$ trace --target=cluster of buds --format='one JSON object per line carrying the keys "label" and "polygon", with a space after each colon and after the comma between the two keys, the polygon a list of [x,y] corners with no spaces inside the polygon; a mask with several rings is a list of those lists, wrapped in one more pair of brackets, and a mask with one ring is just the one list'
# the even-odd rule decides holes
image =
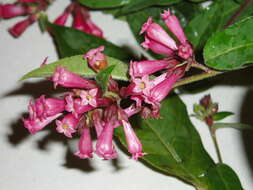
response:
{"label": "cluster of buds", "polygon": [[[153,52],[166,55],[167,57],[161,60],[132,61],[130,64],[130,68],[131,84],[121,92],[122,95],[127,96],[131,96],[131,99],[135,100],[137,107],[140,107],[143,118],[150,117],[156,118],[159,117],[160,102],[168,95],[174,85],[184,74],[187,69],[187,64],[181,63],[192,59],[193,55],[193,50],[191,44],[187,40],[180,24],[176,16],[171,14],[170,10],[166,10],[161,16],[169,29],[178,39],[180,43],[176,44],[175,40],[171,38],[161,26],[153,22],[151,17],[148,18],[147,22],[143,24],[141,34],[145,32],[145,41],[141,44],[144,48],[152,50]],[[151,80],[149,75],[157,73],[163,73]]]}
{"label": "cluster of buds", "polygon": [[[51,122],[56,119],[57,131],[71,138],[73,133],[77,132],[81,135],[78,146],[80,150],[74,154],[82,158],[93,158],[93,151],[99,156],[106,160],[116,158],[117,154],[112,141],[114,128],[123,127],[128,147],[128,151],[132,154],[132,158],[136,160],[146,154],[142,152],[142,145],[134,131],[129,121],[129,117],[135,114],[140,113],[143,118],[156,118],[160,117],[160,103],[169,93],[175,84],[185,73],[187,64],[182,63],[192,58],[193,54],[191,45],[187,41],[182,29],[176,17],[168,11],[161,15],[168,27],[180,41],[179,45],[157,24],[153,23],[151,18],[143,25],[141,33],[146,32],[144,46],[149,48],[156,53],[166,53],[167,57],[161,60],[131,61],[130,64],[129,74],[131,78],[130,83],[127,87],[120,86],[116,81],[111,78],[109,80],[107,90],[108,93],[104,93],[97,83],[93,80],[83,78],[67,70],[63,67],[57,67],[54,73],[50,78],[54,83],[55,87],[59,85],[68,88],[72,89],[60,99],[52,98],[46,99],[44,95],[28,106],[29,112],[29,119],[23,119],[25,127],[33,134],[44,127]],[[104,47],[100,46],[87,52],[84,56],[90,68],[97,72],[99,72],[107,66],[107,61],[106,57],[103,53]],[[97,137],[96,149],[94,151],[90,134],[93,127]],[[129,107],[123,109],[120,101],[127,98],[131,99],[131,103]],[[152,74],[160,74],[155,77],[150,76]],[[66,10],[73,9],[68,7]]]}
{"label": "cluster of buds", "polygon": [[97,26],[94,23],[91,19],[90,16],[89,11],[83,6],[78,3],[73,2],[68,6],[66,7],[62,14],[58,16],[54,22],[54,24],[60,25],[63,26],[65,25],[70,15],[73,15],[73,20],[72,27],[78,30],[82,31],[86,33],[91,34],[98,37],[103,38],[103,33],[101,29]]}
{"label": "cluster of buds", "polygon": [[18,37],[31,25],[35,22],[36,22],[38,18],[37,14],[41,11],[46,10],[50,2],[46,0],[16,0],[18,1],[13,4],[0,4],[0,19],[8,19],[20,16],[27,16],[27,18],[17,23],[9,29],[9,31],[14,37]]}
{"label": "cluster of buds", "polygon": [[214,121],[213,117],[218,111],[218,105],[217,103],[213,103],[210,95],[206,95],[200,100],[199,104],[194,104],[194,116],[198,119],[202,121],[206,121],[204,122],[210,127],[212,126]]}

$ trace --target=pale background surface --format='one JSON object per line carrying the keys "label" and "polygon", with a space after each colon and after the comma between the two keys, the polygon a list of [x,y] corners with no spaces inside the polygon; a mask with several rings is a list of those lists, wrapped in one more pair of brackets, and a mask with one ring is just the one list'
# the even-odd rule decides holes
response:
{"label": "pale background surface", "polygon": [[[49,56],[49,63],[58,59],[51,38],[46,34],[41,34],[36,24],[29,28],[20,39],[13,39],[7,32],[7,28],[13,25],[18,19],[7,20],[0,23],[0,62],[1,66],[0,75],[1,86],[0,97],[0,105],[1,109],[0,120],[1,122],[0,133],[1,154],[0,159],[0,189],[12,190],[23,189],[32,190],[30,189],[43,190],[58,189],[65,190],[69,189],[78,190],[84,189],[123,190],[156,190],[192,190],[194,188],[174,178],[165,176],[155,172],[145,166],[139,162],[129,160],[127,156],[119,151],[118,168],[109,161],[103,161],[96,157],[91,161],[80,160],[70,154],[66,157],[67,150],[67,146],[62,143],[63,136],[55,134],[56,140],[51,141],[46,145],[44,143],[49,131],[45,130],[40,132],[34,136],[28,135],[28,133],[18,121],[19,115],[26,111],[28,102],[31,97],[31,91],[37,98],[41,92],[46,94],[45,87],[41,90],[40,86],[46,85],[52,90],[54,86],[49,83],[39,83],[43,85],[37,85],[34,80],[23,82],[17,82],[20,77],[25,73],[39,66],[45,56]],[[222,110],[226,110],[236,112],[235,116],[228,118],[226,122],[236,122],[240,121],[241,107],[250,107],[250,102],[252,105],[251,84],[247,86],[241,87],[237,85],[220,85],[199,94],[191,95],[183,95],[182,98],[187,104],[189,112],[192,113],[192,104],[198,101],[204,94],[211,93],[215,101],[221,102],[220,106]],[[218,137],[224,161],[234,169],[240,177],[242,184],[246,190],[251,190],[253,186],[252,178],[252,174],[245,150],[241,132],[230,129],[226,129],[218,131]],[[93,20],[105,31],[105,37],[109,40],[120,45],[127,45],[138,49],[130,31],[125,23],[114,19],[110,16],[105,16],[100,13],[93,13]],[[200,122],[193,118],[192,121],[196,126],[204,140],[204,145],[207,150],[216,161],[216,155],[207,128]],[[57,2],[49,9],[49,14],[51,19],[61,12],[63,6],[69,1],[63,0]],[[253,76],[248,72],[236,75],[241,78],[245,76]],[[248,138],[253,137],[253,133],[245,132]],[[246,112],[251,120],[251,109]],[[246,148],[251,149],[251,142]],[[226,82],[230,82],[231,76]],[[91,168],[87,167],[88,162]],[[236,79],[234,83],[238,83]]]}

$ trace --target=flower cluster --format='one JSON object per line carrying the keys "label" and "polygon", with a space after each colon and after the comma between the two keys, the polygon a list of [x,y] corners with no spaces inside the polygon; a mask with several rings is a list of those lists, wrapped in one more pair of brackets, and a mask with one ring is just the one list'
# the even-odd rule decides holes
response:
{"label": "flower cluster", "polygon": [[[169,93],[175,84],[184,74],[186,70],[188,61],[193,55],[193,51],[191,46],[187,41],[180,25],[176,17],[167,10],[162,16],[170,30],[176,35],[181,44],[177,44],[158,24],[153,23],[151,18],[143,25],[141,33],[146,32],[144,46],[155,52],[166,53],[167,57],[161,60],[130,61],[130,65],[129,74],[131,78],[130,83],[127,87],[123,87],[110,77],[108,84],[107,93],[104,94],[98,84],[93,80],[83,78],[78,75],[67,70],[64,67],[58,66],[53,74],[49,79],[54,82],[55,87],[59,86],[72,89],[61,98],[45,98],[44,95],[29,104],[29,118],[23,120],[25,127],[33,134],[40,130],[56,119],[57,131],[70,138],[77,132],[81,135],[78,146],[80,150],[74,154],[82,158],[93,158],[93,152],[105,160],[117,158],[117,154],[112,141],[114,129],[118,127],[122,126],[124,131],[128,147],[128,151],[132,154],[132,158],[136,160],[146,154],[142,150],[142,145],[134,131],[129,121],[129,117],[140,112],[143,118],[158,118],[160,115],[160,103]],[[83,58],[87,60],[88,66],[96,72],[99,72],[107,66],[107,61],[106,57],[102,52],[105,46],[101,46],[87,52]],[[94,128],[96,133],[97,139],[95,150],[93,150],[93,146],[91,138],[91,129]],[[121,100],[130,98],[130,106],[123,109],[121,106]],[[66,10],[73,9],[68,7]]]}
{"label": "flower cluster", "polygon": [[90,34],[94,35],[98,37],[103,38],[103,33],[101,29],[93,23],[93,22],[90,17],[89,11],[83,6],[78,3],[73,2],[68,6],[66,8],[61,15],[58,16],[54,22],[54,24],[60,25],[64,26],[66,23],[70,15],[73,14],[73,20],[72,27],[76,29],[84,32]]}
{"label": "flower cluster", "polygon": [[[12,4],[0,4],[0,19],[8,19],[20,16],[27,16],[27,18],[17,23],[8,30],[14,37],[18,37],[31,25],[38,20],[40,12],[46,10],[50,4],[50,1],[46,0],[18,0]],[[83,32],[94,35],[98,37],[103,38],[103,33],[101,29],[93,23],[90,17],[89,11],[83,6],[75,2],[71,2],[69,6],[66,7],[62,14],[58,16],[54,22],[54,24],[60,25],[64,26],[66,23],[70,15],[73,14],[74,17],[72,27]]]}
{"label": "flower cluster", "polygon": [[[79,151],[74,154],[82,158],[91,158],[93,151],[92,143],[90,135],[91,128],[94,127],[98,139],[96,145],[95,153],[104,159],[112,159],[118,157],[112,142],[114,128],[121,126],[123,126],[126,137],[129,152],[133,155],[133,159],[137,159],[145,154],[142,151],[142,146],[138,138],[135,134],[128,120],[128,118],[136,112],[133,105],[125,109],[120,107],[114,97],[105,97],[95,81],[83,78],[67,70],[63,67],[57,67],[54,73],[49,79],[54,82],[55,88],[59,85],[68,88],[72,89],[61,98],[47,98],[43,95],[34,102],[31,101],[28,107],[29,113],[29,118],[23,120],[25,127],[33,134],[42,129],[47,125],[54,120],[56,120],[57,132],[62,133],[71,139],[73,133],[77,132],[81,135],[78,147],[79,147]],[[91,50],[84,56],[88,61],[92,69],[95,65],[95,70],[99,68],[106,62],[106,56],[101,52],[105,47],[100,47]],[[115,93],[119,93],[119,88],[117,83],[111,78],[108,90]]]}
{"label": "flower cluster", "polygon": [[145,37],[145,41],[141,44],[144,48],[149,49],[156,53],[171,56],[177,55],[183,59],[186,60],[192,56],[193,52],[192,45],[188,42],[178,19],[175,15],[171,14],[170,10],[168,8],[168,10],[164,12],[161,16],[169,30],[176,36],[179,42],[179,44],[176,43],[174,39],[170,37],[164,29],[159,25],[153,22],[151,17],[149,17],[147,22],[142,26],[141,34],[145,32],[146,33]]}
{"label": "flower cluster", "polygon": [[0,4],[0,19],[8,19],[20,16],[27,16],[27,18],[17,23],[9,29],[9,31],[14,37],[18,37],[31,25],[35,22],[36,22],[38,18],[37,14],[38,12],[46,10],[49,4],[50,3],[46,0],[16,0],[18,1],[13,4]]}
{"label": "flower cluster", "polygon": [[[184,74],[187,68],[187,64],[180,64],[185,61],[188,64],[188,59],[192,59],[193,51],[191,44],[187,40],[180,24],[176,16],[171,14],[170,10],[166,10],[161,16],[169,29],[178,39],[180,43],[178,45],[159,24],[153,23],[151,17],[148,18],[147,22],[143,24],[140,34],[145,33],[145,41],[141,44],[144,48],[149,49],[156,53],[167,55],[166,59],[158,60],[132,61],[130,64],[130,69],[129,73],[131,77],[131,84],[120,93],[126,96],[131,96],[131,99],[135,100],[138,108],[139,106],[142,111],[142,115],[144,118],[148,116],[155,118],[159,117],[160,102],[166,97],[171,90],[173,86]],[[154,79],[150,80],[150,74],[165,71]],[[148,103],[148,107],[144,105]]]}

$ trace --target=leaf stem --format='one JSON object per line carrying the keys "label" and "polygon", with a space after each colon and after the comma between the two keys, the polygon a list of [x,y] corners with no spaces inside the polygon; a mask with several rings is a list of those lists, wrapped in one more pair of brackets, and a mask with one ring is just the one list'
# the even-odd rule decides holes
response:
{"label": "leaf stem", "polygon": [[217,154],[219,163],[223,163],[220,150],[219,147],[216,136],[216,130],[211,127],[212,128],[209,127],[212,139],[214,143],[216,152]]}
{"label": "leaf stem", "polygon": [[237,18],[238,17],[242,14],[245,9],[252,3],[253,3],[253,0],[245,0],[241,5],[239,8],[232,16],[224,26],[223,28],[227,28],[229,26],[234,23],[234,22]]}
{"label": "leaf stem", "polygon": [[213,77],[220,74],[225,73],[223,72],[218,71],[210,70],[207,72],[195,75],[188,77],[185,78],[175,83],[176,84],[172,87],[174,88],[184,85],[198,81],[208,78]]}

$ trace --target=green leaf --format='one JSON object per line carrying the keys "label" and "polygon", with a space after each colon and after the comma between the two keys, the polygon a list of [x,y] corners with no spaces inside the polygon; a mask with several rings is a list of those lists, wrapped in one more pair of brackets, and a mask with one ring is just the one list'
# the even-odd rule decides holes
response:
{"label": "green leaf", "polygon": [[[201,175],[206,172],[209,167],[213,167],[214,163],[203,147],[199,135],[190,121],[184,103],[175,95],[170,97],[162,102],[161,113],[161,119],[150,119],[144,120],[139,116],[135,116],[132,120],[132,126],[134,126],[135,130],[143,145],[143,151],[149,153],[142,158],[152,166],[168,174],[175,175],[188,182],[196,185],[205,186],[207,180]],[[126,146],[124,135],[122,128],[116,128],[116,134],[122,143]]]}
{"label": "green leaf", "polygon": [[204,9],[190,21],[187,25],[185,29],[185,32],[187,36],[189,41],[192,43],[195,48],[195,49],[199,50],[203,47],[205,43],[212,34],[217,31],[221,24],[222,19],[223,7],[220,3],[216,2],[218,3],[214,3],[210,6],[205,9]]}
{"label": "green leaf", "polygon": [[[89,68],[86,60],[84,60],[82,55],[77,55],[79,56],[74,56],[62,59],[53,63],[44,66],[34,70],[24,75],[20,80],[24,80],[30,78],[43,78],[51,76],[54,72],[56,67],[58,66],[62,66],[68,70],[82,76],[87,77],[94,77],[97,75],[96,74],[93,70]],[[114,68],[111,74],[114,79],[128,81],[127,72],[128,74],[128,68],[126,64],[114,58],[110,57],[107,56],[107,59],[109,67],[112,65]]]}
{"label": "green leaf", "polygon": [[[145,120],[140,117],[135,115],[131,120],[132,125],[143,146],[143,152],[149,153],[142,158],[145,162],[164,173],[178,177],[183,180],[194,185],[197,189],[222,190],[214,184],[215,180],[219,184],[223,185],[232,182],[229,180],[234,180],[234,187],[241,187],[240,182],[232,170],[226,166],[215,165],[215,164],[208,154],[204,149],[199,135],[192,124],[190,120],[185,106],[178,96],[174,95],[163,101],[161,109],[161,118],[157,119],[149,119]],[[122,127],[115,129],[115,134],[123,145],[127,147]],[[226,177],[222,176],[226,174]]]}
{"label": "green leaf", "polygon": [[218,32],[209,39],[204,49],[205,64],[212,68],[226,70],[230,70],[242,67],[246,64],[253,62],[253,17],[250,17],[222,31]]}
{"label": "green leaf", "polygon": [[235,113],[230,112],[226,112],[224,111],[222,112],[217,112],[217,113],[213,115],[213,119],[216,121],[218,121],[224,119],[229,116],[233,115]]}
{"label": "green leaf", "polygon": [[90,49],[100,47],[98,46],[104,45],[105,47],[104,53],[109,56],[112,57],[122,60],[127,60],[131,58],[131,56],[126,50],[115,45],[105,40],[89,34],[70,28],[51,24],[49,25],[50,29],[50,30],[53,35],[57,45],[59,53],[62,58],[64,57],[68,57],[70,56],[83,54],[90,50]]}
{"label": "green leaf", "polygon": [[209,179],[209,190],[243,190],[242,186],[238,177],[234,171],[228,166],[224,164],[217,164],[216,167],[213,167],[208,170],[207,176]]}
{"label": "green leaf", "polygon": [[118,15],[124,15],[143,9],[152,6],[156,5],[157,6],[166,6],[174,4],[179,2],[182,0],[166,0],[168,1],[162,0],[133,0],[135,1],[130,1],[130,3],[123,7],[120,11]]}
{"label": "green leaf", "polygon": [[80,3],[86,6],[93,8],[110,8],[122,6],[128,3],[130,1],[128,0],[106,0],[106,3],[105,0],[79,0]]}
{"label": "green leaf", "polygon": [[201,4],[195,3],[191,3],[187,1],[183,1],[179,3],[170,7],[172,12],[179,18],[180,22],[181,25],[185,28],[188,24],[188,22],[192,19],[202,11],[203,11],[203,8]]}
{"label": "green leaf", "polygon": [[109,66],[104,69],[97,74],[95,78],[97,82],[100,86],[101,87],[103,92],[106,92],[107,90],[109,79],[109,78],[111,75],[116,65],[112,65],[110,66]]}
{"label": "green leaf", "polygon": [[215,123],[212,127],[216,129],[227,128],[232,128],[241,130],[248,129],[253,129],[253,127],[247,124],[237,123]]}
{"label": "green leaf", "polygon": [[42,13],[40,13],[39,16],[38,22],[41,32],[45,32],[46,31],[48,27],[48,22],[49,24],[48,19],[48,18],[46,14]]}

